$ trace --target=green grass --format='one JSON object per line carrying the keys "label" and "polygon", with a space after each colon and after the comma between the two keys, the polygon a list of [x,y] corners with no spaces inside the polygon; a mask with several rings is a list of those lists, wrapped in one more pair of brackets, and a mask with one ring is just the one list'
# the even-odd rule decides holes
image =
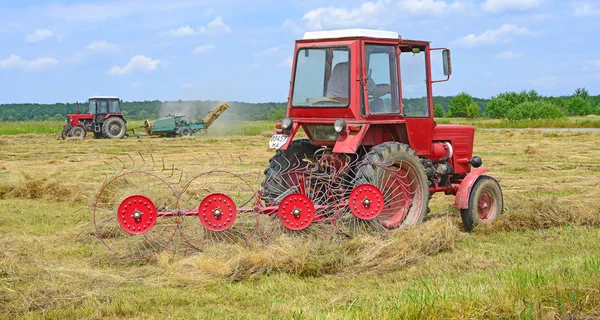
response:
{"label": "green grass", "polygon": [[515,121],[511,121],[500,119],[476,118],[477,119],[457,118],[435,118],[436,122],[440,124],[450,124],[471,125],[480,128],[600,128],[600,116],[591,116],[587,117],[567,117],[560,119],[521,120]]}

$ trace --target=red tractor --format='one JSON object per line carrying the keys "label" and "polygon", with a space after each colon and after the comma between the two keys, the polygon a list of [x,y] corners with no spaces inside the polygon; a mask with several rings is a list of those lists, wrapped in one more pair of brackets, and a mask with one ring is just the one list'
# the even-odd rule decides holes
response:
{"label": "red tractor", "polygon": [[[434,122],[432,84],[449,80],[452,70],[449,50],[444,48],[431,48],[429,42],[404,39],[394,32],[369,30],[337,30],[306,33],[303,39],[296,41],[286,117],[277,124],[276,131],[270,141],[270,148],[278,150],[265,171],[263,199],[268,202],[281,198],[281,189],[271,187],[271,180],[292,178],[276,178],[284,172],[304,170],[335,171],[344,170],[337,177],[339,185],[328,188],[350,199],[345,203],[357,220],[372,220],[372,228],[393,229],[403,225],[421,223],[428,211],[428,201],[434,193],[441,192],[456,196],[455,207],[460,210],[465,229],[470,232],[475,226],[492,222],[503,210],[503,198],[500,185],[494,178],[484,175],[489,169],[481,168],[482,160],[473,154],[474,126],[439,125]],[[445,80],[432,80],[431,53],[440,50]],[[301,127],[309,139],[292,140]],[[376,201],[381,201],[382,208],[373,207]]]}
{"label": "red tractor", "polygon": [[122,115],[120,105],[121,101],[118,97],[98,96],[93,96],[88,99],[89,112],[86,114],[79,114],[79,113],[67,115],[67,119],[66,123],[63,127],[61,134],[62,139],[69,137],[75,137],[84,138],[88,132],[92,132],[95,138],[101,138],[122,139],[126,134],[126,121]]}

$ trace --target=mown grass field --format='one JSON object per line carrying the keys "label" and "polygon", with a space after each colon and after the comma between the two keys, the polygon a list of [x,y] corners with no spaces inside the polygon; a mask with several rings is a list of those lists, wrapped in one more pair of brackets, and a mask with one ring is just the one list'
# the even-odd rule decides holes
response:
{"label": "mown grass field", "polygon": [[257,172],[266,165],[273,152],[266,150],[267,140],[263,133],[271,130],[272,124],[254,124],[232,136],[217,130],[198,137],[165,139],[155,138],[114,140],[72,139],[61,141],[57,134],[0,135],[0,318],[56,319],[75,318],[129,318],[138,319],[225,318],[258,319],[369,318],[384,319],[463,318],[585,319],[600,317],[600,155],[599,133],[543,133],[537,130],[492,132],[479,130],[476,134],[475,151],[500,181],[504,191],[506,212],[496,223],[470,234],[462,233],[459,214],[452,206],[453,198],[437,194],[430,202],[431,213],[422,225],[395,233],[390,239],[362,238],[336,243],[282,238],[267,246],[228,246],[213,248],[201,253],[182,249],[179,242],[153,259],[145,262],[131,262],[113,258],[93,235],[88,200],[98,189],[109,165],[119,164],[115,157],[128,161],[127,153],[139,161],[139,153],[181,168],[190,168],[194,158],[216,153],[252,164]]}

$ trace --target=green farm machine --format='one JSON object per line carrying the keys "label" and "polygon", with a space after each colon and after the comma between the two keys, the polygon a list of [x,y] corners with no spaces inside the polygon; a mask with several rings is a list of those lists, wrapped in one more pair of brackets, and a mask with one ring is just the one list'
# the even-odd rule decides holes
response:
{"label": "green farm machine", "polygon": [[145,120],[144,124],[144,128],[148,135],[152,135],[165,137],[184,136],[191,136],[196,133],[206,131],[219,116],[229,108],[228,103],[220,103],[215,107],[203,118],[192,122],[185,120],[183,115],[170,115],[153,121]]}

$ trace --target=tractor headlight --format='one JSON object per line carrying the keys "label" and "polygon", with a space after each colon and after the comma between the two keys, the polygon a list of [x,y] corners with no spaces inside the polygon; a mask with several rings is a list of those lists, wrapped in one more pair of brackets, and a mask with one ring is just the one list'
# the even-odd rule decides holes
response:
{"label": "tractor headlight", "polygon": [[281,122],[281,129],[286,130],[288,130],[292,128],[293,124],[293,120],[290,118],[284,118]]}
{"label": "tractor headlight", "polygon": [[344,119],[337,119],[334,123],[334,128],[337,133],[342,133],[346,128],[346,123]]}

